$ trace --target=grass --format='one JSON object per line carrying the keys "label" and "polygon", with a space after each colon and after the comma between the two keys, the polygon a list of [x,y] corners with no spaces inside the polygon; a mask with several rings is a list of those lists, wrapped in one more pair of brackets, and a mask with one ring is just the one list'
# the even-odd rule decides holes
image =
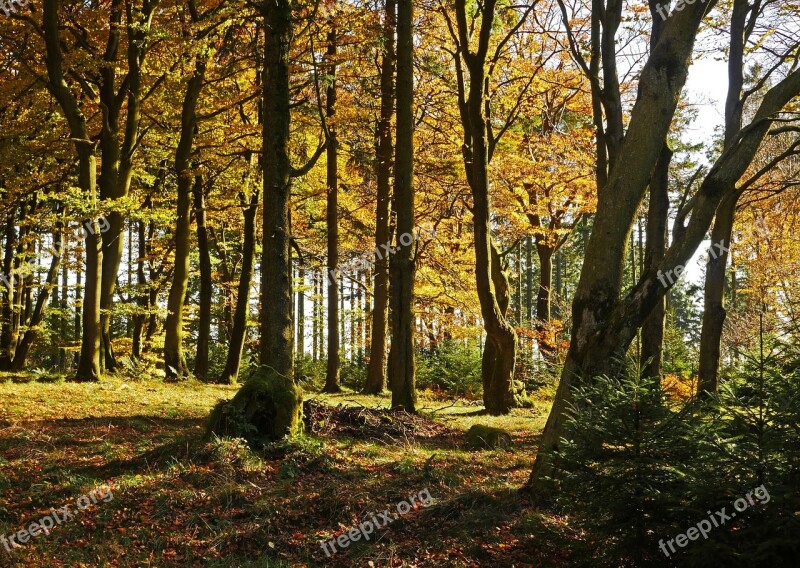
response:
{"label": "grass", "polygon": [[[0,544],[0,566],[50,566],[56,559],[62,566],[211,566],[215,567],[352,566],[565,566],[558,539],[572,536],[562,520],[540,515],[526,506],[517,489],[525,482],[532,463],[536,440],[546,418],[546,403],[501,417],[480,416],[480,407],[469,401],[445,401],[423,392],[419,404],[421,416],[445,427],[451,437],[407,438],[393,442],[362,435],[334,435],[323,429],[280,444],[257,455],[239,441],[213,439],[205,444],[200,440],[206,416],[217,400],[233,396],[237,387],[207,385],[195,382],[169,384],[141,377],[134,381],[110,378],[94,385],[28,380],[24,376],[0,377],[5,395],[0,405],[0,535],[10,535],[49,513],[50,507],[74,506],[77,499],[99,485],[109,484],[114,496],[110,503],[99,502],[60,526],[7,553]],[[415,510],[375,534],[371,542],[359,541],[328,559],[319,545],[424,489],[428,489],[435,504]],[[509,430],[516,444],[510,451],[465,452],[458,443],[461,433],[477,422]],[[308,394],[326,405],[388,409],[390,398],[346,392],[334,395]],[[537,535],[550,534],[559,536],[541,540]]]}

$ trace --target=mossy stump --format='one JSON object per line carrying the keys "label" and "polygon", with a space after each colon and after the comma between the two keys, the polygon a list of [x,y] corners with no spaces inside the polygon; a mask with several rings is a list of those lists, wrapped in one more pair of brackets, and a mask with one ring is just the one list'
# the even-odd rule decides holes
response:
{"label": "mossy stump", "polygon": [[471,450],[492,449],[506,449],[512,446],[512,439],[509,433],[499,428],[476,424],[469,429],[466,434],[466,447]]}
{"label": "mossy stump", "polygon": [[303,426],[302,416],[303,398],[302,390],[289,379],[267,367],[259,367],[245,382],[242,387],[232,399],[218,403],[210,414],[206,431],[206,437],[213,435],[231,438],[244,438],[251,446],[258,447],[301,433]]}

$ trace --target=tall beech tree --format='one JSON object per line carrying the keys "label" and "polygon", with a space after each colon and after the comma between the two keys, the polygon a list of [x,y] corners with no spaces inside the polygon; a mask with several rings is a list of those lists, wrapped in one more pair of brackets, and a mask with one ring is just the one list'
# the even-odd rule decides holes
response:
{"label": "tall beech tree", "polygon": [[[117,364],[111,336],[111,311],[114,301],[114,294],[123,251],[124,214],[113,206],[113,202],[124,198],[129,194],[133,171],[133,156],[141,140],[140,126],[141,118],[142,71],[148,47],[147,43],[153,15],[158,1],[144,0],[140,8],[128,0],[113,0],[111,4],[108,40],[103,58],[104,62],[98,72],[100,77],[98,94],[103,115],[103,125],[100,135],[100,149],[102,153],[99,183],[100,200],[110,205],[107,217],[108,229],[102,233],[103,250],[101,292],[101,328],[103,357],[106,370],[113,371]],[[127,74],[120,80],[116,77],[123,29],[121,22],[123,9],[126,15],[127,63]],[[124,124],[120,122],[123,102],[127,102]]]}
{"label": "tall beech tree", "polygon": [[[466,176],[473,200],[473,232],[475,247],[475,269],[477,290],[486,338],[482,361],[483,400],[487,411],[492,414],[507,414],[516,404],[512,385],[516,358],[517,334],[507,315],[510,299],[508,276],[502,268],[500,251],[492,236],[491,219],[489,163],[498,140],[507,127],[495,136],[491,130],[491,109],[488,90],[492,73],[504,46],[525,21],[535,3],[516,15],[516,22],[494,49],[494,54],[489,56],[497,5],[496,0],[490,0],[478,6],[473,22],[469,23],[469,11],[465,0],[455,0],[455,23],[448,17],[448,27],[456,46],[454,54],[459,108],[463,130],[462,154]],[[513,115],[506,118],[506,125],[513,121]],[[476,23],[478,36],[473,36]]]}
{"label": "tall beech tree", "polygon": [[[391,241],[390,218],[391,183],[394,149],[392,133],[392,121],[395,97],[395,61],[396,0],[385,0],[381,41],[382,55],[380,70],[380,112],[377,124],[377,134],[375,168],[377,196],[376,203],[376,221],[375,244],[376,250],[383,250],[380,245],[386,245]],[[375,260],[369,361],[364,391],[368,394],[380,394],[386,386],[386,359],[387,315],[389,296],[389,259],[385,253]]]}
{"label": "tall beech tree", "polygon": [[[718,387],[718,374],[723,327],[727,314],[724,304],[725,280],[737,204],[742,192],[738,191],[725,197],[719,206],[711,233],[711,243],[721,243],[723,247],[715,249],[713,255],[709,254],[706,267],[703,320],[701,336],[698,375],[698,392],[715,392]],[[723,148],[727,149],[737,142],[737,136],[741,129],[746,103],[758,92],[757,88],[744,92],[745,82],[745,59],[747,48],[755,31],[758,19],[765,14],[760,2],[751,4],[746,0],[734,0],[730,20],[730,40],[727,65],[729,82],[725,105],[725,116],[723,140]],[[757,78],[756,84],[765,82],[771,73],[765,73]]]}
{"label": "tall beech tree", "polygon": [[413,234],[414,230],[414,124],[413,107],[414,85],[413,0],[397,0],[397,78],[396,95],[397,107],[394,200],[397,234],[396,247],[390,261],[390,299],[392,330],[391,348],[389,358],[389,377],[392,393],[392,408],[416,412],[415,363],[415,348],[414,341],[415,325],[413,300],[416,264]]}
{"label": "tall beech tree", "polygon": [[260,362],[287,377],[293,377],[294,361],[292,307],[292,286],[290,252],[291,227],[289,220],[289,205],[291,185],[291,166],[288,146],[289,142],[291,115],[289,54],[293,36],[292,6],[288,0],[266,0],[262,5],[264,21],[265,44],[264,49],[263,110],[263,214],[261,271]]}
{"label": "tall beech tree", "polygon": [[[681,91],[685,83],[697,33],[702,19],[715,2],[696,3],[670,16],[658,41],[652,49],[639,77],[638,96],[632,110],[628,127],[619,140],[609,146],[619,150],[609,162],[608,179],[600,190],[597,212],[585,253],[584,262],[572,306],[573,321],[571,342],[552,409],[547,421],[528,487],[537,488],[543,476],[550,473],[563,431],[564,410],[571,399],[572,386],[591,377],[614,372],[646,318],[671,285],[665,286],[659,282],[658,273],[672,272],[678,265],[685,266],[705,237],[720,203],[735,191],[735,184],[744,174],[774,121],[779,118],[784,106],[800,93],[800,69],[792,69],[768,90],[749,124],[738,130],[735,144],[723,150],[703,180],[696,194],[678,211],[673,227],[673,240],[662,261],[646,269],[629,292],[621,298],[623,269],[627,244],[638,210],[664,146],[664,141],[674,116]],[[612,44],[614,32],[619,23],[619,18],[607,22]],[[606,5],[602,15],[609,19],[614,13]]]}
{"label": "tall beech tree", "polygon": [[[96,144],[89,135],[86,118],[76,97],[66,82],[67,72],[64,68],[64,59],[59,37],[58,0],[45,0],[42,29],[46,50],[45,57],[48,77],[47,88],[58,103],[66,119],[78,158],[78,184],[90,207],[97,208],[97,167]],[[99,380],[101,372],[100,365],[100,293],[103,255],[100,230],[96,218],[89,218],[83,223],[86,261],[85,280],[81,322],[81,348],[75,380],[83,382]]]}
{"label": "tall beech tree", "polygon": [[289,149],[292,102],[290,84],[290,52],[294,35],[294,22],[293,5],[287,0],[267,0],[261,5],[264,21],[263,119],[262,138],[263,180],[263,215],[259,330],[261,337],[259,356],[261,364],[269,367],[281,375],[292,378],[294,373],[294,334],[292,304],[292,287],[290,203],[292,178],[305,175],[316,163],[327,147],[326,143],[320,144],[314,154],[302,167],[294,168],[291,164]]}
{"label": "tall beech tree", "polygon": [[338,278],[333,275],[338,275],[339,257],[339,221],[338,210],[339,206],[338,157],[338,145],[336,133],[336,67],[337,45],[336,27],[331,20],[331,28],[327,35],[328,45],[326,53],[327,63],[326,120],[328,133],[326,174],[327,196],[326,222],[327,230],[327,355],[326,380],[322,392],[331,393],[340,392],[339,377],[340,357],[339,314],[339,297]]}
{"label": "tall beech tree", "polygon": [[197,179],[192,162],[194,141],[197,131],[197,110],[200,94],[204,85],[209,53],[204,49],[195,57],[193,74],[186,85],[181,114],[180,140],[175,152],[174,166],[177,177],[177,215],[175,231],[175,266],[167,303],[168,312],[165,325],[164,361],[166,379],[171,380],[180,379],[190,375],[183,349],[183,316],[190,269],[189,253],[190,249],[191,217],[193,186]]}

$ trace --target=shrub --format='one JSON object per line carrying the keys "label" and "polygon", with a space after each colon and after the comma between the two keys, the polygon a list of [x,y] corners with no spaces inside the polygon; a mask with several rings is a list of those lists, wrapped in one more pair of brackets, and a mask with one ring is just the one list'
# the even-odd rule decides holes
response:
{"label": "shrub", "polygon": [[422,389],[445,390],[456,396],[465,396],[470,397],[477,396],[482,392],[481,369],[481,353],[473,342],[466,346],[459,341],[449,340],[441,342],[435,349],[417,351],[417,386]]}

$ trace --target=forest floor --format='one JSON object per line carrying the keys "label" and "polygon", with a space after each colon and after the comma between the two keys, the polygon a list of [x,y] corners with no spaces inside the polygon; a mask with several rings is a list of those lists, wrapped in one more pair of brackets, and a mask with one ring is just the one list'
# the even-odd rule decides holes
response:
{"label": "forest floor", "polygon": [[[238,387],[214,386],[192,381],[172,384],[145,378],[110,378],[94,385],[44,381],[24,376],[0,376],[0,536],[8,537],[61,507],[69,506],[75,516],[8,552],[0,542],[0,566],[193,566],[232,567],[337,566],[490,566],[497,567],[564,566],[585,546],[565,518],[537,513],[518,491],[527,478],[548,407],[545,401],[503,417],[481,416],[478,402],[444,400],[422,392],[418,417],[388,413],[389,398],[345,393],[337,395],[307,394],[307,432],[303,436],[256,455],[235,441],[202,440],[205,419],[215,402],[232,396]],[[369,541],[360,540],[328,557],[319,542],[337,537],[425,489],[433,500],[429,507],[420,506],[375,532]],[[505,428],[515,442],[510,450],[467,451],[463,446],[464,433],[475,422]],[[107,483],[114,498],[78,510],[79,498]]]}

